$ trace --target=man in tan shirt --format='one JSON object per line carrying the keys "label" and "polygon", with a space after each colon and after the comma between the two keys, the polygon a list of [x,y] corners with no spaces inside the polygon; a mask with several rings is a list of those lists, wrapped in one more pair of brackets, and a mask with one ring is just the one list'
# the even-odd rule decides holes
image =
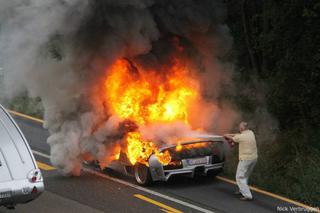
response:
{"label": "man in tan shirt", "polygon": [[239,192],[235,193],[241,195],[240,199],[245,201],[249,201],[253,199],[251,192],[248,185],[248,179],[256,164],[258,156],[257,151],[256,141],[254,133],[248,129],[248,125],[246,122],[240,122],[239,127],[240,134],[228,134],[224,135],[227,140],[233,145],[235,143],[239,143],[239,161],[236,174],[236,178],[237,184],[239,188]]}

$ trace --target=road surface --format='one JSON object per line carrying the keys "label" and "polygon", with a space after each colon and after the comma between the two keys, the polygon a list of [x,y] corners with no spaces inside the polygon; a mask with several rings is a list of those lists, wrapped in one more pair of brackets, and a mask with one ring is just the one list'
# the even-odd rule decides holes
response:
{"label": "road surface", "polygon": [[13,116],[22,130],[29,142],[39,166],[43,172],[46,191],[37,199],[27,204],[17,206],[15,210],[7,210],[3,207],[0,207],[0,212],[19,212],[23,213],[36,212],[55,213],[74,212],[78,213],[99,212],[182,212],[220,212],[237,213],[242,212],[263,213],[287,210],[290,212],[290,208],[298,206],[291,203],[253,191],[254,201],[248,202],[240,201],[233,193],[237,187],[232,183],[224,181],[220,179],[211,179],[205,178],[199,179],[177,178],[166,183],[157,183],[151,187],[143,187],[137,186],[132,178],[117,173],[111,170],[102,172],[93,168],[86,168],[79,177],[64,177],[60,175],[56,169],[51,166],[48,157],[50,152],[49,147],[46,141],[48,134],[47,130],[43,129],[41,123],[17,116]]}

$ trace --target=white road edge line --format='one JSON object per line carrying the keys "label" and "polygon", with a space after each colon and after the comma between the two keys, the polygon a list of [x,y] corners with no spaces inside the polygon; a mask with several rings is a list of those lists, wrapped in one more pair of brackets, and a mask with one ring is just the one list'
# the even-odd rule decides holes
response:
{"label": "white road edge line", "polygon": [[[83,171],[87,172],[100,177],[125,185],[136,189],[153,195],[159,197],[173,202],[192,209],[205,213],[216,213],[212,211],[189,203],[157,192],[140,186],[130,183],[129,182],[114,178],[109,176],[87,168],[83,168]],[[50,156],[44,153],[34,150],[32,150],[33,153],[40,156],[45,158],[50,159]]]}
{"label": "white road edge line", "polygon": [[35,154],[45,158],[50,159],[50,156],[46,154],[42,153],[38,151],[32,150],[33,154]]}

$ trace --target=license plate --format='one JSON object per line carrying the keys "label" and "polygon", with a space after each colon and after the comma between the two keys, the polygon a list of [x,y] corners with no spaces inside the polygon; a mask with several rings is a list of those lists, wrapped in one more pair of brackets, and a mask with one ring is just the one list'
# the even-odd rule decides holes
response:
{"label": "license plate", "polygon": [[4,192],[0,192],[0,199],[7,198],[11,197],[11,191],[6,191]]}
{"label": "license plate", "polygon": [[193,165],[206,164],[208,163],[208,161],[206,157],[204,157],[202,158],[188,159],[187,161],[189,165]]}

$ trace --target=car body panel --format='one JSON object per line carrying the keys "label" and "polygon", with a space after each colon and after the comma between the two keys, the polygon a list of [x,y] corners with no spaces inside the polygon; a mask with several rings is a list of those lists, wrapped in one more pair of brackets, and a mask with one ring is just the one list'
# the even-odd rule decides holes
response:
{"label": "car body panel", "polygon": [[[40,171],[37,166],[35,159],[25,137],[17,125],[12,118],[0,104],[0,180],[0,205],[14,205],[18,203],[23,203],[31,200],[39,196],[44,189],[43,179]],[[31,180],[34,176],[35,180]]]}

